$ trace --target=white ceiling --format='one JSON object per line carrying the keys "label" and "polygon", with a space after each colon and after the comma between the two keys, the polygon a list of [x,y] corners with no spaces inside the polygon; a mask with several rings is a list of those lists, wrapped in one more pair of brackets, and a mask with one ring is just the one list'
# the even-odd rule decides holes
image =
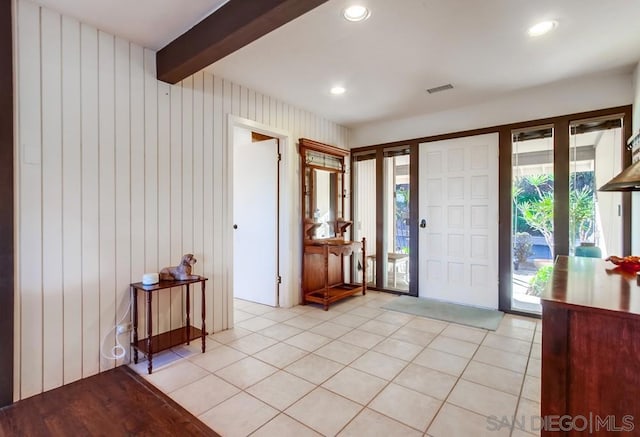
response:
{"label": "white ceiling", "polygon": [[[371,17],[363,23],[349,23],[341,17],[342,8],[358,0],[330,0],[317,8],[208,67],[213,73],[316,113],[343,125],[352,126],[367,122],[389,120],[441,111],[497,98],[510,92],[576,77],[616,70],[630,72],[640,59],[639,1],[635,0],[393,0],[359,0],[371,9]],[[164,45],[222,4],[224,0],[110,0],[39,0],[40,3],[155,50]],[[560,24],[554,32],[536,39],[529,38],[525,32],[530,25],[545,19],[556,19]],[[425,89],[449,83],[456,88],[430,96]],[[348,89],[343,96],[331,96],[328,89],[337,83]]]}

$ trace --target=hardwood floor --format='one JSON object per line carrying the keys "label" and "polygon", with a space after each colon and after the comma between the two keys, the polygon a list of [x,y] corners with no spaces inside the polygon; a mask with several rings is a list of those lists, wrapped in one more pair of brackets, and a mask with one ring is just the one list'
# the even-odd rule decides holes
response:
{"label": "hardwood floor", "polygon": [[179,405],[125,366],[120,367],[100,374],[24,400],[0,410],[0,436],[25,436],[106,435],[114,436],[131,435],[142,435],[219,436]]}

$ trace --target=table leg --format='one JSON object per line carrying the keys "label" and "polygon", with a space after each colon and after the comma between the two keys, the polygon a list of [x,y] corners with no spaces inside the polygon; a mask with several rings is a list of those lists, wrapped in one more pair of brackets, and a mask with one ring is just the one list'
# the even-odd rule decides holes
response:
{"label": "table leg", "polygon": [[152,357],[153,353],[152,346],[152,296],[153,292],[146,292],[147,297],[146,301],[147,309],[147,345],[148,355],[147,353],[148,359],[148,374],[152,374]]}
{"label": "table leg", "polygon": [[133,339],[134,349],[133,347],[134,353],[134,363],[137,364],[138,362],[138,351],[137,347],[138,343],[138,315],[137,294],[137,290],[135,287],[131,287],[132,294],[133,316]]}
{"label": "table leg", "polygon": [[186,342],[188,346],[190,343],[190,331],[191,327],[190,322],[190,288],[189,284],[186,284],[186,337],[187,335]]}
{"label": "table leg", "polygon": [[205,300],[205,281],[201,281],[201,289],[202,297],[201,295],[202,307],[202,324],[201,331],[202,349],[202,353],[206,352],[205,351],[206,345],[206,329],[205,318],[206,314],[205,305],[206,305]]}

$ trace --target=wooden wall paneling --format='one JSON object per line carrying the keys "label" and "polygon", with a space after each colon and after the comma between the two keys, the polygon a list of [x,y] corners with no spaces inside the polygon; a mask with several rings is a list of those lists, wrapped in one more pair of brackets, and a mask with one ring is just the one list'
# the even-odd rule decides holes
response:
{"label": "wooden wall paneling", "polygon": [[98,96],[98,34],[95,28],[81,24],[81,59],[82,163],[82,250],[83,262],[82,266],[83,280],[83,377],[94,375],[100,371],[99,349],[100,340],[100,311],[99,280],[100,276],[99,227],[99,179]]}
{"label": "wooden wall paneling", "polygon": [[231,82],[231,109],[230,113],[236,116],[241,116],[241,87],[237,84]]}
{"label": "wooden wall paneling", "polygon": [[[130,101],[131,133],[130,158],[131,174],[130,178],[131,232],[131,282],[138,282],[145,271],[145,213],[145,137],[144,73],[144,52],[142,47],[130,44]],[[138,295],[139,326],[146,326],[145,320],[146,314],[144,296]],[[141,334],[138,338],[145,338]]]}
{"label": "wooden wall paneling", "polygon": [[115,47],[114,36],[98,31],[98,117],[99,151],[99,249],[100,285],[99,289],[100,327],[100,345],[103,355],[100,361],[100,371],[115,367],[115,361],[103,357],[110,355],[110,350],[115,344],[115,332],[113,328],[116,322],[116,307],[115,258],[115,151],[115,63],[114,59]]}
{"label": "wooden wall paneling", "polygon": [[43,310],[43,361],[45,365],[43,369],[43,391],[63,385],[63,325],[62,218],[62,141],[61,104],[62,100],[61,87],[61,16],[46,9],[41,9],[42,113],[42,220]]}
{"label": "wooden wall paneling", "polygon": [[193,127],[193,97],[194,81],[192,76],[183,81],[182,98],[182,201],[182,244],[184,253],[193,253],[194,249],[193,230]]}
{"label": "wooden wall paneling", "polygon": [[63,299],[64,303],[63,314],[63,383],[66,384],[82,378],[82,294],[82,277],[80,273],[82,264],[82,197],[81,108],[80,23],[63,15],[62,20],[62,146],[62,194],[63,226],[62,230],[63,244],[62,260],[63,268]]}
{"label": "wooden wall paneling", "polygon": [[[158,234],[157,241],[158,249],[157,272],[164,267],[172,265],[171,250],[171,200],[170,196],[171,190],[171,146],[170,142],[171,128],[170,86],[162,82],[157,82],[158,86],[157,94],[158,106],[157,119],[158,129],[157,133],[158,145],[157,180],[157,226]],[[158,300],[161,316],[158,322],[161,333],[172,329],[171,289],[169,292],[159,293]]]}
{"label": "wooden wall paneling", "polygon": [[203,203],[203,232],[202,236],[203,244],[203,253],[201,263],[201,271],[205,276],[209,278],[206,295],[206,326],[207,332],[212,333],[214,313],[214,300],[212,287],[214,279],[213,272],[213,261],[214,245],[213,240],[214,230],[213,191],[214,193],[213,175],[214,171],[213,160],[214,140],[213,75],[204,73],[203,128],[203,154],[202,161],[203,183],[202,203]]}
{"label": "wooden wall paneling", "polygon": [[[131,299],[129,284],[134,280],[131,269],[131,236],[131,198],[130,194],[131,184],[131,127],[130,122],[131,118],[129,101],[130,91],[130,45],[128,41],[116,37],[115,42],[114,62],[115,112],[115,226],[116,233],[115,246],[116,259],[115,264],[116,292],[116,318],[118,322],[130,307]],[[129,334],[124,334],[119,336],[120,341],[128,351]],[[125,363],[129,358],[129,353],[125,358],[116,361],[116,366]],[[129,316],[125,321],[131,320],[131,312]]]}
{"label": "wooden wall paneling", "polygon": [[[193,165],[192,169],[193,191],[193,204],[192,208],[193,220],[193,251],[198,261],[195,267],[195,272],[204,276],[205,268],[205,264],[203,238],[203,215],[204,211],[203,202],[203,186],[204,182],[203,178],[204,138],[204,119],[203,115],[204,107],[204,72],[199,72],[194,75],[193,114]],[[201,301],[194,288],[192,303],[193,301],[192,322],[196,327],[201,326]]]}
{"label": "wooden wall paneling", "polygon": [[264,96],[260,93],[256,92],[256,112],[255,121],[259,122],[260,123],[264,123],[264,111],[263,113],[264,104],[263,106]]}
{"label": "wooden wall paneling", "polygon": [[272,126],[276,127],[278,122],[278,117],[277,100],[270,96],[269,101],[269,121],[268,126]]}
{"label": "wooden wall paneling", "polygon": [[246,87],[242,86],[240,88],[240,116],[244,118],[248,118],[249,108],[248,109],[249,104],[248,97],[248,90]]}
{"label": "wooden wall paneling", "polygon": [[[143,56],[144,110],[144,143],[140,145],[144,151],[144,256],[144,272],[159,272],[158,259],[158,102],[157,93],[158,81],[154,78],[155,64],[155,53],[147,49],[143,49]],[[152,309],[154,334],[162,332],[162,328],[166,327],[164,313],[168,308],[160,308],[160,293],[156,293],[152,302]],[[133,279],[139,282],[142,277],[138,276]]]}
{"label": "wooden wall paneling", "polygon": [[222,169],[223,165],[223,152],[222,147],[224,136],[223,109],[223,80],[219,77],[213,76],[213,136],[214,145],[211,164],[211,169],[213,180],[213,191],[212,195],[213,205],[213,255],[212,259],[213,267],[213,278],[208,285],[213,293],[213,306],[215,310],[211,326],[214,332],[222,330],[224,326],[222,317],[223,311],[224,276],[223,260],[225,256],[223,249],[223,205],[222,193],[224,182]]}
{"label": "wooden wall paneling", "polygon": [[[233,239],[232,228],[232,223],[227,222],[227,213],[233,206],[229,194],[231,187],[227,187],[227,183],[230,179],[228,173],[230,171],[229,160],[229,144],[230,140],[229,136],[233,133],[228,131],[228,114],[232,113],[232,82],[223,79],[222,98],[222,113],[221,111],[223,135],[221,145],[222,153],[221,160],[217,169],[222,169],[222,185],[220,185],[222,193],[222,203],[221,207],[222,215],[222,246],[220,254],[227,257],[232,260],[232,243]],[[232,307],[233,292],[232,285],[233,271],[232,264],[227,260],[221,259],[225,264],[223,268],[222,299],[222,322],[223,326],[232,326],[233,322],[232,313],[229,312],[229,308]]]}
{"label": "wooden wall paneling", "polygon": [[18,31],[19,69],[20,79],[18,85],[20,98],[19,113],[19,131],[21,163],[19,185],[19,219],[20,223],[19,236],[19,269],[21,292],[21,378],[22,384],[20,392],[21,398],[39,393],[42,389],[43,358],[42,353],[42,331],[43,327],[42,312],[42,271],[41,258],[42,254],[41,189],[41,156],[40,79],[40,23],[39,8],[32,3],[22,2],[18,6]]}
{"label": "wooden wall paneling", "polygon": [[251,120],[256,120],[256,91],[249,89],[248,92],[248,113],[247,117]]}
{"label": "wooden wall paneling", "polygon": [[[167,266],[176,264],[184,254],[182,244],[182,125],[182,83],[170,87],[170,147],[171,151],[170,160],[170,217],[170,239],[171,261]],[[182,292],[180,288],[171,289],[171,305],[170,312],[172,329],[182,326],[182,322],[184,313]]]}

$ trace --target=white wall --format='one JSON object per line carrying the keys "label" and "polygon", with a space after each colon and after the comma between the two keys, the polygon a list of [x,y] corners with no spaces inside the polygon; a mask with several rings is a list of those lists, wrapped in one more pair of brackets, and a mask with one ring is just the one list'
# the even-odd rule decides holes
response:
{"label": "white wall", "polygon": [[357,147],[480,128],[567,114],[631,104],[633,100],[632,74],[618,72],[609,74],[574,79],[521,91],[481,104],[387,122],[363,124],[353,128],[350,143],[350,147]]}
{"label": "white wall", "polygon": [[[99,344],[104,336],[109,347],[116,341],[110,329],[125,312],[129,302],[129,283],[139,281],[142,273],[178,263],[182,253],[193,252],[199,260],[194,272],[207,276],[207,327],[216,331],[230,327],[232,294],[228,287],[228,258],[223,250],[223,217],[227,202],[226,172],[228,115],[232,114],[292,133],[290,138],[306,137],[343,147],[348,143],[348,130],[290,105],[202,71],[174,86],[155,80],[155,53],[24,0],[16,0],[17,133],[16,138],[16,306],[14,398],[22,399],[113,367],[114,362],[100,358]],[[165,330],[182,323],[182,298],[177,291],[155,298],[156,329]],[[291,157],[290,183],[299,183],[297,157]],[[299,227],[292,227],[292,246],[299,242]],[[299,201],[296,195],[292,215],[299,217]]]}

